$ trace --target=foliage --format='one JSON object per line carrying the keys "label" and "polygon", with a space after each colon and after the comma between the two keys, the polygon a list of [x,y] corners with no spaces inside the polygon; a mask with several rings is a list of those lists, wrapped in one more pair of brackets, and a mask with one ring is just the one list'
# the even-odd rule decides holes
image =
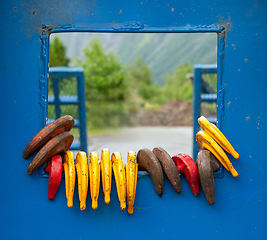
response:
{"label": "foliage", "polygon": [[124,69],[121,63],[117,59],[113,52],[105,53],[103,48],[98,38],[93,38],[92,42],[90,42],[84,50],[85,60],[79,64],[84,68],[85,80],[86,95],[88,118],[90,120],[89,129],[112,127],[120,126],[124,121],[123,102],[125,101],[127,94],[127,88]]}
{"label": "foliage", "polygon": [[[68,66],[69,62],[70,62],[69,58],[66,57],[66,48],[61,41],[59,37],[55,37],[51,42],[49,46],[49,67]],[[72,86],[68,80],[69,79],[61,79],[60,83],[61,94],[63,89],[64,92],[64,89],[72,89],[73,86]],[[53,92],[53,86],[52,81],[53,80],[49,79],[49,88],[48,86],[49,95],[53,95],[52,90]],[[68,90],[65,91],[68,92]],[[70,95],[72,94],[67,94]]]}
{"label": "foliage", "polygon": [[123,101],[125,98],[127,93],[126,92],[127,88],[125,82],[125,74],[123,68],[121,64],[116,58],[116,57],[112,51],[107,54],[105,54],[103,47],[102,47],[98,38],[93,38],[92,42],[88,44],[86,48],[84,49],[85,61],[83,61],[81,65],[84,69],[85,76],[86,90],[86,97],[88,101],[112,101],[110,102]]}
{"label": "foliage", "polygon": [[206,83],[207,82],[209,84],[209,88],[210,87],[215,91],[213,92],[217,93],[217,74],[203,74],[202,77]]}
{"label": "foliage", "polygon": [[[49,67],[66,66],[68,66],[70,59],[66,57],[66,48],[61,41],[59,37],[55,37],[51,42],[49,48]],[[60,79],[59,84],[60,91],[60,95],[77,95],[77,93],[76,80],[72,78],[68,78],[66,79]],[[61,111],[61,115],[64,115],[69,114],[75,117],[77,116],[77,107],[73,106],[62,106],[60,107]],[[52,118],[53,119],[55,118],[54,105],[52,105],[48,107],[48,118]],[[54,95],[53,92],[53,87],[52,80],[50,77],[48,87],[48,93],[50,96]]]}
{"label": "foliage", "polygon": [[128,76],[128,83],[130,87],[138,91],[139,92],[143,86],[151,85],[152,83],[151,76],[152,72],[150,68],[149,68],[144,60],[139,56],[138,55],[135,59],[134,63],[128,66],[127,72]]}
{"label": "foliage", "polygon": [[[135,58],[134,62],[127,66],[123,65],[117,58],[113,52],[106,53],[98,38],[94,38],[83,50],[85,57],[83,61],[76,60],[79,66],[84,68],[85,80],[86,104],[88,124],[88,129],[94,132],[105,129],[113,129],[130,123],[130,115],[141,107],[151,106],[150,107],[162,105],[172,99],[192,100],[192,85],[185,76],[193,71],[188,63],[178,66],[173,73],[166,76],[164,88],[152,82],[152,76],[153,72],[144,59],[139,56]],[[66,59],[61,61],[62,65],[69,62],[65,55],[66,49],[57,37],[51,44],[50,48],[51,54],[50,56],[54,62],[60,62],[59,59]],[[60,91],[61,95],[77,95],[76,79],[69,78],[60,81]],[[78,117],[77,109],[72,106],[61,106],[61,113],[68,114]],[[60,49],[57,53],[54,49]],[[49,115],[54,116],[53,112]],[[60,57],[54,55],[61,55]],[[53,108],[48,111],[51,112]]]}
{"label": "foliage", "polygon": [[136,102],[139,103],[147,102],[152,103],[157,103],[161,104],[162,88],[157,85],[159,84],[154,83],[153,85],[152,80],[152,71],[147,64],[144,59],[143,59],[139,56],[137,56],[132,64],[128,65],[127,69],[127,81],[131,98],[135,99]]}
{"label": "foliage", "polygon": [[[120,33],[112,34],[94,33],[93,36],[99,36],[103,45],[107,46],[107,49],[114,49],[124,64],[130,64],[134,62],[136,56],[143,58],[148,65],[153,70],[152,77],[153,83],[157,83],[161,86],[165,86],[164,77],[166,73],[172,73],[176,66],[189,62],[192,67],[195,64],[216,64],[217,58],[217,33],[142,33],[138,34],[134,33]],[[83,52],[84,44],[92,39],[92,34],[76,33],[70,34],[58,34],[67,46],[69,46],[68,51],[69,55],[72,56],[76,55],[79,59],[83,59]],[[74,62],[72,58],[71,63]]]}
{"label": "foliage", "polygon": [[132,64],[128,65],[126,69],[126,74],[127,84],[129,91],[129,96],[128,100],[132,101],[129,98],[135,99],[135,101],[139,99],[146,99],[146,100],[150,98],[149,94],[147,93],[148,89],[151,85],[152,81],[151,79],[151,75],[152,71],[151,70],[147,65],[146,63],[141,57],[137,56]]}
{"label": "foliage", "polygon": [[66,57],[66,48],[63,44],[59,38],[60,37],[55,37],[51,43],[50,42],[49,51],[49,67],[62,66],[68,66],[69,62],[70,62],[69,58]]}
{"label": "foliage", "polygon": [[130,34],[122,34],[119,42],[114,43],[108,38],[102,40],[107,44],[116,47],[118,45],[117,52],[123,62],[127,64],[131,63],[135,58],[138,55],[143,58],[153,71],[152,76],[153,83],[157,83],[161,86],[165,86],[164,77],[165,73],[170,73],[179,65],[183,65],[186,61],[192,66],[195,64],[207,64],[216,63],[217,57],[216,53],[217,39],[217,35],[214,33],[170,33],[149,33],[137,34],[134,33]]}
{"label": "foliage", "polygon": [[166,85],[164,88],[165,96],[169,99],[167,100],[173,99],[192,100],[193,92],[193,87],[186,77],[187,74],[192,72],[192,69],[188,62],[183,65],[181,65],[177,67],[172,75],[168,75],[165,80],[166,81]]}
{"label": "foliage", "polygon": [[130,91],[130,96],[135,99],[142,103],[146,102],[153,105],[161,105],[167,102],[172,99],[192,100],[193,87],[186,77],[187,74],[192,72],[191,66],[187,63],[183,65],[178,66],[173,73],[166,76],[165,80],[166,86],[162,87],[157,84],[153,84],[151,78],[152,74],[152,70],[148,66],[144,59],[140,57],[136,57],[135,61],[127,67],[127,81]]}

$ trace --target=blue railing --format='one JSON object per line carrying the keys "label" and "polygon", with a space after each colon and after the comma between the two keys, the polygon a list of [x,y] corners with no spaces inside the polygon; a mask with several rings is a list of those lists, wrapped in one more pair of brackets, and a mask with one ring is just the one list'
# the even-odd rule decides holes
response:
{"label": "blue railing", "polygon": [[[84,82],[84,69],[82,68],[57,67],[49,67],[49,77],[51,78],[53,86],[54,96],[48,96],[48,105],[55,105],[55,114],[56,118],[61,117],[61,112],[60,105],[78,105],[78,112],[79,118],[75,120],[74,128],[79,128],[80,136],[78,142],[74,141],[70,149],[71,150],[81,150],[87,152],[87,138],[86,115],[85,99]],[[75,77],[77,81],[77,96],[60,96],[60,92],[59,83],[61,78],[70,78]],[[48,123],[54,121],[54,119],[48,119]]]}
{"label": "blue railing", "polygon": [[[193,159],[196,160],[197,154],[199,150],[199,147],[196,141],[196,134],[199,130],[200,128],[197,120],[201,115],[201,102],[208,102],[210,103],[217,102],[217,93],[203,93],[208,91],[204,91],[204,84],[202,76],[202,74],[216,74],[217,72],[217,65],[215,64],[213,65],[194,65],[194,96],[193,125]],[[217,124],[217,118],[215,117],[209,117],[211,118],[207,118],[211,123]]]}

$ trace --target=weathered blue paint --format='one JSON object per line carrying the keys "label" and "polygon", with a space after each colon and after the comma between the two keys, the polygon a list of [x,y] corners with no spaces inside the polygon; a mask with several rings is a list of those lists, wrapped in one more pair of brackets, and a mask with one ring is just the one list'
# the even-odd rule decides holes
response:
{"label": "weathered blue paint", "polygon": [[[85,99],[84,80],[84,68],[55,67],[50,67],[49,70],[49,77],[52,79],[54,96],[52,97],[48,97],[48,104],[52,104],[55,105],[55,112],[56,118],[61,117],[60,105],[77,105],[78,109],[79,119],[75,119],[75,123],[73,127],[79,129],[80,134],[79,141],[74,141],[70,149],[71,150],[79,150],[87,152],[87,131]],[[71,77],[75,77],[77,82],[77,96],[60,96],[60,92],[59,85],[60,78],[69,78]],[[53,121],[52,119],[48,119],[48,123]]]}
{"label": "weathered blue paint", "polygon": [[[87,0],[45,1],[37,0],[33,1],[16,0],[2,2],[0,10],[0,72],[1,86],[0,90],[2,135],[1,140],[1,161],[0,176],[1,180],[0,221],[1,226],[0,235],[2,239],[72,239],[105,238],[152,239],[185,237],[193,239],[197,238],[236,239],[262,239],[266,236],[267,214],[267,170],[265,144],[267,111],[266,78],[267,47],[266,43],[267,2],[263,0],[230,1],[226,0],[215,2],[210,0],[170,1],[161,0],[153,1],[91,1]],[[67,209],[63,183],[53,201],[47,200],[47,179],[38,177],[38,172],[27,177],[26,170],[32,158],[24,160],[21,155],[28,142],[45,125],[47,94],[48,55],[48,39],[50,33],[59,31],[136,32],[218,32],[218,64],[222,69],[217,73],[221,78],[222,112],[220,127],[240,155],[240,159],[229,158],[240,175],[235,179],[225,170],[223,179],[215,179],[216,188],[215,201],[214,206],[209,206],[202,191],[197,198],[193,196],[187,183],[182,177],[182,194],[176,194],[165,178],[164,195],[160,198],[156,194],[150,177],[144,176],[138,181],[134,214],[130,216],[120,210],[114,182],[112,186],[111,203],[106,206],[100,193],[99,208],[92,212],[90,197],[86,211],[80,212],[76,187],[73,209]]]}

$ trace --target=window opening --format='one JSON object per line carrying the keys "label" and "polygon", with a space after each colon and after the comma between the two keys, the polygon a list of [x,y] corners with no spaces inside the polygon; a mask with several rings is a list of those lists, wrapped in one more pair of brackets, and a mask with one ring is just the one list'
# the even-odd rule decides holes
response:
{"label": "window opening", "polygon": [[[49,66],[56,66],[83,67],[85,77],[86,107],[88,134],[88,152],[95,151],[100,152],[102,148],[109,148],[111,152],[117,151],[121,152],[125,163],[127,151],[132,150],[136,151],[145,147],[152,149],[157,146],[163,147],[171,156],[179,152],[185,152],[193,157],[193,83],[194,64],[217,64],[217,33],[81,33],[53,33],[50,37],[50,53]],[[62,79],[59,84],[60,96],[77,94],[75,83],[75,79]],[[217,82],[217,74],[203,74],[202,76],[207,88],[217,94],[216,86]],[[207,116],[216,116],[216,103],[201,103],[201,113]],[[61,115],[71,114],[75,119],[80,116],[75,106],[61,106]],[[55,118],[55,108],[49,104],[48,111],[48,118]],[[50,78],[49,83],[49,96],[53,97],[53,88]],[[77,137],[79,131],[75,128],[72,133]],[[61,60],[56,63],[55,56]]]}

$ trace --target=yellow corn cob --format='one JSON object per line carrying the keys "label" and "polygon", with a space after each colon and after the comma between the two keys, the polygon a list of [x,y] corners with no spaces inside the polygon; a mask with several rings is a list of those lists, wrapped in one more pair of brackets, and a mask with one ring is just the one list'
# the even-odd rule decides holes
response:
{"label": "yellow corn cob", "polygon": [[138,169],[138,165],[136,161],[136,153],[133,151],[129,151],[128,154],[127,162],[126,167],[126,173],[127,191],[127,199],[128,209],[128,213],[131,214],[133,213],[133,207],[135,199],[136,191],[137,179]]}
{"label": "yellow corn cob", "polygon": [[237,171],[236,171],[232,165],[232,164],[221,147],[207,134],[203,131],[199,131],[196,135],[196,139],[198,143],[198,144],[202,150],[206,149],[213,153],[215,156],[222,164],[227,170],[231,172],[234,177],[237,177],[238,175]]}
{"label": "yellow corn cob", "polygon": [[99,188],[100,186],[100,165],[98,161],[99,161],[99,154],[96,152],[91,152],[90,155],[89,171],[90,181],[90,190],[92,202],[92,207],[95,211],[98,207]]}
{"label": "yellow corn cob", "polygon": [[86,153],[81,151],[82,152],[78,152],[75,163],[76,167],[77,174],[78,178],[78,189],[80,204],[80,208],[82,211],[86,209],[86,201],[88,189],[88,171],[87,158]]}
{"label": "yellow corn cob", "polygon": [[205,133],[206,132],[212,138],[226,151],[231,154],[236,159],[238,159],[239,158],[239,154],[235,151],[233,147],[227,139],[223,134],[215,125],[211,123],[203,116],[201,116],[198,120],[199,124]]}
{"label": "yellow corn cob", "polygon": [[75,179],[76,175],[74,161],[74,156],[72,152],[71,151],[67,151],[64,156],[63,159],[63,164],[65,175],[65,184],[67,203],[67,205],[70,209],[73,205],[73,199],[75,184]]}
{"label": "yellow corn cob", "polygon": [[125,168],[122,159],[121,154],[118,152],[116,152],[112,154],[112,156],[113,170],[115,178],[118,196],[120,203],[121,210],[123,210],[123,212],[126,208],[126,183]]}
{"label": "yellow corn cob", "polygon": [[112,163],[110,159],[110,154],[108,149],[103,149],[101,153],[101,165],[102,183],[104,195],[105,203],[108,204],[110,203],[110,197],[112,178]]}

